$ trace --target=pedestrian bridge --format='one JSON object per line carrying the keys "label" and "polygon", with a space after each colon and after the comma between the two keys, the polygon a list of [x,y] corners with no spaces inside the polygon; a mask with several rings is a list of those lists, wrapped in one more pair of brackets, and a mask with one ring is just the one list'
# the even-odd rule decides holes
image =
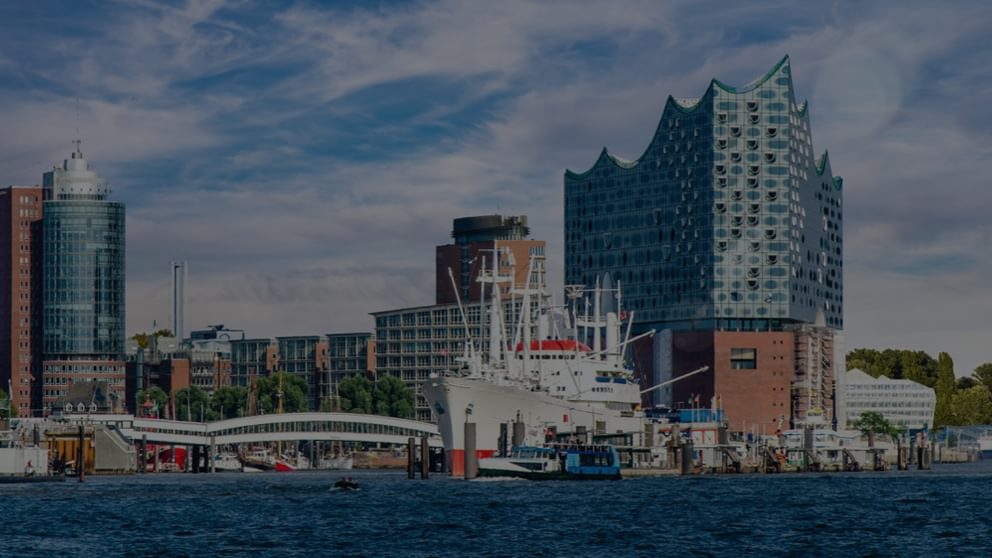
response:
{"label": "pedestrian bridge", "polygon": [[392,444],[406,444],[410,437],[421,438],[426,436],[430,446],[441,446],[442,442],[436,425],[412,420],[365,414],[318,412],[306,412],[250,416],[211,422],[190,422],[136,417],[132,415],[63,415],[62,420],[74,423],[103,424],[118,431],[133,442],[145,439],[149,443],[183,445],[209,445],[246,444],[282,441],[324,441]]}

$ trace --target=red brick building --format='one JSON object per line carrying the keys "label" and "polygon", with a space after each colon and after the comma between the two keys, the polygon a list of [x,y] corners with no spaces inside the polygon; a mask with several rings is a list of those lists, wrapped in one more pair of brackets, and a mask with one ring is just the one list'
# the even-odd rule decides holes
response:
{"label": "red brick building", "polygon": [[[454,219],[452,233],[454,243],[436,247],[436,304],[456,304],[456,289],[463,302],[482,300],[482,286],[477,280],[484,264],[487,272],[492,272],[494,251],[499,253],[498,272],[503,275],[514,269],[512,281],[501,286],[504,293],[513,287],[524,287],[527,281],[531,256],[544,256],[545,244],[544,240],[532,240],[525,238],[530,234],[526,216],[489,215]],[[532,278],[535,284],[544,284],[543,258],[535,262]],[[489,290],[483,295],[488,298]]]}
{"label": "red brick building", "polygon": [[32,410],[39,408],[42,345],[41,330],[41,224],[43,213],[43,189],[38,186],[11,186],[0,190],[0,286],[0,375],[0,388],[10,392],[13,414],[22,417],[31,416]]}

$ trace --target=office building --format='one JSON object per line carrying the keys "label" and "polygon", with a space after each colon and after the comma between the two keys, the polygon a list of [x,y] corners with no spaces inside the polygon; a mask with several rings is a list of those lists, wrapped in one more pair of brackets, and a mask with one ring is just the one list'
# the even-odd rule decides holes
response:
{"label": "office building", "polygon": [[719,397],[731,422],[773,428],[785,422],[832,420],[833,351],[832,335],[843,326],[842,236],[842,179],[833,175],[827,153],[815,157],[807,103],[796,101],[789,58],[785,57],[761,78],[737,88],[714,79],[700,99],[667,99],[659,124],[645,152],[636,160],[621,159],[604,149],[589,171],[565,173],[565,283],[592,287],[598,277],[606,286],[622,285],[625,308],[634,316],[636,333],[654,329],[662,334],[638,344],[636,357],[646,384],[661,382],[706,364],[710,371],[658,391],[650,403],[677,407],[699,399],[709,402]]}
{"label": "office building", "polygon": [[852,369],[846,373],[842,383],[844,408],[841,414],[849,429],[864,413],[871,412],[879,413],[891,424],[912,429],[929,429],[933,427],[936,402],[936,395],[934,389],[906,379],[893,379],[883,376],[875,378],[858,369]]}
{"label": "office building", "polygon": [[77,148],[63,165],[45,174],[43,186],[51,191],[51,198],[44,201],[42,286],[43,322],[42,406],[47,415],[55,401],[67,395],[71,384],[92,381],[105,382],[115,394],[114,401],[124,401],[125,379],[124,339],[125,312],[125,209],[122,203],[108,200],[109,192],[100,176],[90,170],[77,142]]}
{"label": "office building", "polygon": [[0,389],[9,392],[12,415],[23,417],[32,416],[32,409],[40,408],[37,378],[41,378],[41,306],[41,264],[42,246],[41,229],[43,213],[43,189],[37,186],[11,186],[0,190],[0,312],[3,316],[0,320]]}
{"label": "office building", "polygon": [[374,377],[376,346],[375,336],[371,333],[363,332],[353,333],[327,334],[327,379],[322,382],[321,403],[322,408],[337,408],[334,399],[338,393],[338,386],[343,379],[352,376]]}

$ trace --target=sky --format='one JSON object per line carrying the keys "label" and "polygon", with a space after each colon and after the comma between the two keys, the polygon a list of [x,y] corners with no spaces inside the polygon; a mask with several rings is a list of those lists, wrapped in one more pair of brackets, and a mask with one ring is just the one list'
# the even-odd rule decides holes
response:
{"label": "sky", "polygon": [[814,151],[829,150],[833,171],[844,178],[845,346],[949,352],[961,377],[992,358],[992,218],[992,196],[987,171],[992,151],[992,4],[981,2],[730,2],[633,0],[354,2],[208,0],[183,2],[41,1],[0,3],[0,185],[33,184],[70,154],[77,136],[87,159],[127,208],[127,330],[130,334],[170,323],[169,261],[188,261],[186,330],[220,323],[258,337],[374,330],[372,312],[434,303],[434,246],[449,242],[452,218],[495,213],[528,215],[534,238],[548,241],[549,282],[560,287],[563,271],[563,172],[589,169],[603,147],[632,160],[647,148],[667,97],[700,97],[713,77],[737,86],[762,75],[788,53],[798,97],[809,99]]}

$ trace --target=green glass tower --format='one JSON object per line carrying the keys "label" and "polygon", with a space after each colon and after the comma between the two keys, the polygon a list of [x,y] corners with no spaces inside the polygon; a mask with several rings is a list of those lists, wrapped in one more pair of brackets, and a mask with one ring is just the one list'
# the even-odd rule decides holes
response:
{"label": "green glass tower", "polygon": [[46,414],[52,412],[54,403],[68,394],[70,385],[81,382],[103,381],[122,404],[125,384],[124,355],[125,323],[125,211],[123,203],[106,200],[109,193],[102,179],[89,169],[79,147],[63,165],[44,175],[44,188],[50,192],[44,203],[42,289],[43,313],[43,369],[42,404]]}
{"label": "green glass tower", "polygon": [[807,104],[796,99],[787,55],[762,77],[742,87],[732,87],[714,79],[700,99],[668,98],[656,131],[645,152],[636,161],[623,160],[604,149],[591,169],[580,173],[565,171],[565,282],[592,287],[597,277],[621,284],[627,309],[635,313],[638,329],[705,330],[780,330],[796,323],[815,323],[819,315],[826,326],[837,330],[843,327],[842,258],[842,179],[832,175],[827,155],[814,156]]}

